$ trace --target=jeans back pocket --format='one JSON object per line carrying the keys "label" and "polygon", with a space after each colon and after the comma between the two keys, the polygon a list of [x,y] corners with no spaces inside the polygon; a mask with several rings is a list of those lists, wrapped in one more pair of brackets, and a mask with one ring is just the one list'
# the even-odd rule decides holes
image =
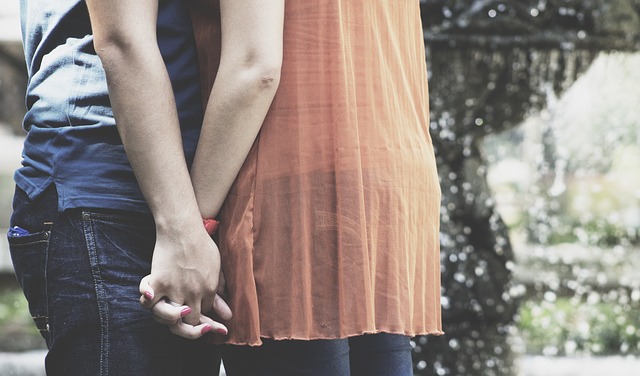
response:
{"label": "jeans back pocket", "polygon": [[47,253],[49,245],[49,239],[51,235],[51,223],[46,223],[43,230],[32,234],[21,234],[17,236],[8,236],[10,252],[15,274],[20,285],[28,302],[30,313],[37,327],[47,342],[49,327],[48,323],[47,282]]}

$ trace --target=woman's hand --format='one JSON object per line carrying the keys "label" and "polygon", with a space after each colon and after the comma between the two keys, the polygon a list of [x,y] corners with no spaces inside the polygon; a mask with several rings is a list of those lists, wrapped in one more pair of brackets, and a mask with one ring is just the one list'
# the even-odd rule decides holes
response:
{"label": "woman's hand", "polygon": [[[215,344],[224,343],[225,338],[228,333],[227,327],[218,320],[225,321],[231,319],[232,313],[230,308],[220,294],[215,294],[211,307],[202,306],[203,313],[200,314],[198,325],[191,325],[184,322],[183,318],[192,313],[192,309],[188,306],[178,304],[165,298],[159,300],[154,305],[155,292],[149,284],[150,275],[143,278],[140,284],[140,301],[143,306],[150,308],[155,320],[160,323],[169,326],[171,332],[182,337],[192,339],[197,339],[208,333],[213,333],[209,337],[209,342]],[[218,291],[222,294],[225,288],[225,283],[224,276],[221,271],[218,287]]]}

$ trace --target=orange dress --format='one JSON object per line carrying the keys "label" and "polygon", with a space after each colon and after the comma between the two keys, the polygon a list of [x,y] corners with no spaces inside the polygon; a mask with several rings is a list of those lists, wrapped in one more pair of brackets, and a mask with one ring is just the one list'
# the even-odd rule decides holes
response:
{"label": "orange dress", "polygon": [[[280,85],[260,132],[220,212],[219,244],[233,318],[228,324],[230,344],[260,345],[261,338],[286,339],[333,339],[368,333],[441,334],[439,235],[440,190],[429,128],[427,75],[418,1],[376,0],[289,0],[285,1],[284,56]],[[209,92],[219,63],[219,9],[209,1],[195,2],[192,16],[201,59],[205,95]]]}

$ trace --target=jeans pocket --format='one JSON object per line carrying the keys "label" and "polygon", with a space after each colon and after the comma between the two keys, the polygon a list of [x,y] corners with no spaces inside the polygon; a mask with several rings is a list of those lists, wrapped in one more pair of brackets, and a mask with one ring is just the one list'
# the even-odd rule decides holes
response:
{"label": "jeans pocket", "polygon": [[[139,305],[137,297],[140,280],[146,275],[150,273],[151,263],[155,242],[155,228],[152,217],[131,213],[108,213],[96,211],[83,211],[82,216],[84,224],[90,263],[97,283],[104,283],[106,289],[104,293],[108,295],[115,292],[111,290],[117,286],[131,290],[132,296],[136,296],[133,302]],[[125,303],[112,301],[112,304]]]}
{"label": "jeans pocket", "polygon": [[30,313],[38,329],[48,343],[49,337],[47,290],[47,253],[49,246],[49,241],[51,234],[51,224],[47,223],[42,231],[22,236],[9,236],[8,239],[11,257],[17,279],[23,290],[24,294],[27,299]]}

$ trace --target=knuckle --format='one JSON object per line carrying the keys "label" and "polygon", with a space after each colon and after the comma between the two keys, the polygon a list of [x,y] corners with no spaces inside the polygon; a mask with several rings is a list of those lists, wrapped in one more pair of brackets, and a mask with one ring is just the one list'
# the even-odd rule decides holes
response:
{"label": "knuckle", "polygon": [[158,279],[160,280],[153,281],[153,285],[152,285],[156,291],[163,291],[168,289],[170,285],[170,283],[169,283],[163,279]]}

